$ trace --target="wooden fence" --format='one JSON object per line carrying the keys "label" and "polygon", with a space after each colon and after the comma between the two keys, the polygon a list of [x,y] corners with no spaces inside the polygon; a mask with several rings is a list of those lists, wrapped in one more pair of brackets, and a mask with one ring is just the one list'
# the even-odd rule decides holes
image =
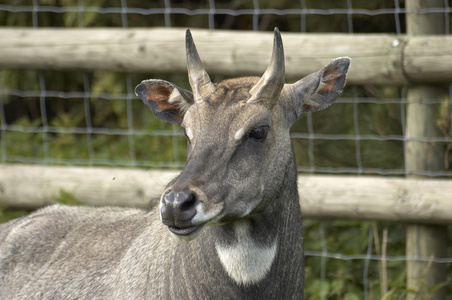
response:
{"label": "wooden fence", "polygon": [[[299,176],[299,192],[303,216],[307,218],[327,218],[376,220],[440,224],[452,224],[452,180],[411,179],[379,177],[334,176]],[[68,167],[33,165],[6,165],[0,165],[0,203],[1,207],[34,209],[55,203],[61,192],[68,193],[83,204],[98,206],[112,205],[121,206],[148,207],[152,199],[158,199],[168,182],[179,173],[175,171],[149,171],[120,168]]]}
{"label": "wooden fence", "polygon": [[[173,28],[129,29],[108,29],[0,29],[0,68],[68,69],[105,70],[158,73],[186,73],[184,37],[186,30]],[[300,78],[320,69],[333,59],[340,56],[348,56],[352,58],[352,66],[347,79],[349,84],[402,85],[413,83],[429,83],[452,82],[452,36],[417,36],[378,34],[309,34],[283,33],[286,62],[286,74],[288,78]],[[211,74],[232,75],[258,75],[264,72],[271,55],[272,43],[272,33],[265,32],[215,31],[197,29],[192,31],[197,46],[206,68]]]}

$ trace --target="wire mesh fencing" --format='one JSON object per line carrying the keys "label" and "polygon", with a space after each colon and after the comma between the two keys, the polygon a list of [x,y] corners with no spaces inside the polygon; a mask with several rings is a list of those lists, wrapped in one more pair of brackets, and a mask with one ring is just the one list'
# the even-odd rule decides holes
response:
{"label": "wire mesh fencing", "polygon": [[[187,74],[158,74],[124,73],[96,70],[88,71],[21,70],[0,70],[0,161],[4,163],[18,163],[155,168],[182,168],[185,161],[185,137],[178,127],[165,123],[154,117],[134,95],[134,87],[143,80],[149,78],[162,78],[189,89]],[[276,25],[283,32],[360,34],[365,33],[386,33],[400,35],[407,33],[405,22],[408,14],[438,13],[445,19],[444,34],[450,33],[452,11],[450,1],[445,1],[441,7],[415,10],[406,8],[403,1],[394,0],[370,1],[351,0],[335,1],[289,1],[225,1],[221,0],[193,1],[96,1],[70,0],[64,2],[32,0],[0,3],[0,26],[40,28],[149,27],[191,27],[211,29],[272,30]],[[381,175],[401,176],[412,174],[407,168],[405,153],[407,141],[406,129],[407,87],[370,85],[366,86],[348,86],[338,101],[328,110],[303,116],[292,128],[292,136],[299,172],[313,174]],[[307,267],[307,295],[322,299],[352,296],[367,299],[379,298],[381,275],[386,273],[393,287],[394,295],[403,294],[405,262],[410,259],[446,264],[451,269],[452,253],[445,258],[406,257],[404,249],[404,224],[377,224],[370,222],[338,221],[333,223],[308,220],[305,224]],[[416,171],[417,175],[452,178],[452,85],[448,85],[444,98],[430,100],[427,105],[436,105],[438,112],[436,123],[439,135],[434,137],[422,137],[418,140],[442,144],[444,150],[444,170]],[[383,234],[382,227],[389,228],[387,241],[377,246],[375,233]],[[214,81],[222,80],[226,76],[216,75]],[[383,244],[388,248],[385,254],[381,254]],[[386,261],[386,270],[381,265],[382,259]],[[450,276],[444,281],[451,283]]]}

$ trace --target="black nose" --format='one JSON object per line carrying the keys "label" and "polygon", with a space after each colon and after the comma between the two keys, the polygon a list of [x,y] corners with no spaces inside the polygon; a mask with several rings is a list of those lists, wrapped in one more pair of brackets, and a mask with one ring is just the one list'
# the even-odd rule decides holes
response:
{"label": "black nose", "polygon": [[184,228],[192,226],[191,219],[195,216],[196,212],[196,198],[193,193],[187,191],[183,191],[179,192],[169,191],[163,197],[160,209],[161,214],[163,223],[168,226],[173,227]]}

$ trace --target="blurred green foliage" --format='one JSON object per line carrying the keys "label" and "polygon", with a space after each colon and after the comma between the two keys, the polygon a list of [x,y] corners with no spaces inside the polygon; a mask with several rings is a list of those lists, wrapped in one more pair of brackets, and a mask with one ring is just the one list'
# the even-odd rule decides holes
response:
{"label": "blurred green foliage", "polygon": [[[90,72],[34,70],[0,70],[0,95],[5,117],[0,114],[0,124],[13,128],[2,132],[0,155],[2,161],[25,161],[63,163],[107,165],[112,161],[125,166],[181,166],[185,160],[186,143],[182,133],[175,127],[158,119],[137,99],[126,97],[132,94],[134,86],[146,78],[159,78],[171,81],[189,90],[186,74],[129,74],[94,70]],[[121,8],[121,1],[105,0],[35,0],[36,5],[68,8],[67,12],[0,11],[0,26],[25,27],[143,27],[164,26],[251,30],[271,30],[276,26],[285,31],[356,33],[404,33],[404,14],[327,14],[288,15],[262,14],[256,18],[251,14],[233,15],[217,14],[212,18],[205,14],[186,15],[182,14],[158,14],[148,15],[99,12],[98,8]],[[314,133],[356,135],[372,134],[381,137],[389,135],[403,135],[404,104],[391,100],[403,98],[404,90],[396,87],[346,87],[341,99],[372,98],[375,102],[339,101],[330,108],[312,115]],[[364,284],[368,287],[367,299],[380,299],[380,276],[382,271],[376,260],[352,259],[348,260],[315,256],[306,256],[306,299],[364,299]],[[315,139],[312,145],[314,166],[329,168],[358,168],[358,160],[365,169],[404,169],[403,142],[394,140],[363,140],[343,139],[335,140]],[[304,220],[304,235],[307,250],[352,255],[367,253],[373,222]],[[258,0],[259,9],[348,9],[351,2],[353,9],[378,10],[405,6],[403,0],[382,0],[377,1],[357,0],[297,1],[293,0]],[[390,299],[404,299],[409,291],[404,290],[406,273],[405,261],[387,261],[387,268]],[[379,223],[379,230],[389,228],[388,256],[403,256],[405,252],[405,224]],[[437,125],[443,136],[451,136],[450,99],[446,98],[439,108]],[[294,138],[294,146],[298,166],[310,167],[309,139]],[[215,0],[215,9],[253,9],[256,1],[250,0]],[[172,0],[171,8],[210,9],[209,1]],[[166,7],[164,0],[150,1],[128,0],[127,7],[149,9]],[[91,97],[78,96],[63,98],[49,96],[40,100],[39,91],[55,91],[67,93],[91,92]],[[28,210],[4,210],[0,209],[0,222],[26,214]],[[306,115],[291,128],[293,133],[310,133]],[[56,202],[78,206],[77,199],[62,190]],[[450,171],[452,164],[452,145],[445,145],[444,164]],[[30,1],[12,0],[1,4],[17,7],[30,5]],[[449,295],[452,295],[452,271],[445,280]],[[34,130],[48,125],[57,130],[50,132]],[[35,91],[38,95],[21,95],[14,91]],[[114,131],[85,132],[90,127]],[[87,9],[83,10],[71,9],[81,5]],[[373,242],[372,255],[378,253]],[[452,250],[449,246],[449,257],[452,257]],[[42,108],[47,112],[43,119]],[[322,275],[322,265],[327,267]],[[356,156],[358,146],[360,157]],[[223,76],[215,76],[216,81]]]}
{"label": "blurred green foliage", "polygon": [[22,209],[6,209],[8,210],[3,209],[0,205],[0,223],[6,222],[10,220],[24,216],[30,213],[31,212],[30,210]]}

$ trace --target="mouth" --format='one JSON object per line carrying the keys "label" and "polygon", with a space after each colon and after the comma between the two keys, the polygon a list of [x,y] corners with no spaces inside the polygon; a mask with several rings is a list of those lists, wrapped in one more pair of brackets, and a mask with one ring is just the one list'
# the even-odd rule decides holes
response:
{"label": "mouth", "polygon": [[180,228],[172,226],[168,226],[168,229],[174,234],[178,236],[185,237],[187,237],[193,235],[201,230],[204,225],[205,224],[201,224],[201,225],[192,226],[190,227]]}

